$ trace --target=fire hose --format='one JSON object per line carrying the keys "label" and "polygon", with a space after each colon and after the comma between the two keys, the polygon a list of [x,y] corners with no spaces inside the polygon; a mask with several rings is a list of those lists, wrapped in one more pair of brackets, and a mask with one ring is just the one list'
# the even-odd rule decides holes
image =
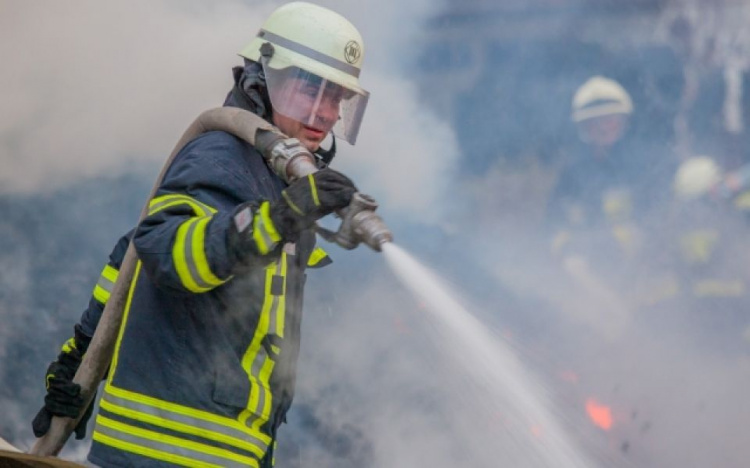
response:
{"label": "fire hose", "polygon": [[[314,157],[297,139],[289,138],[272,125],[256,115],[242,109],[223,107],[205,111],[185,131],[164,165],[158,177],[139,218],[138,224],[148,215],[149,202],[154,196],[172,162],[182,148],[201,134],[212,131],[226,131],[246,141],[258,149],[276,174],[288,183],[318,171]],[[119,275],[87,351],[73,381],[81,386],[81,395],[84,401],[84,408],[91,404],[96,390],[108,370],[112,358],[137,260],[135,249],[131,241],[121,265]],[[377,203],[367,195],[356,193],[349,207],[337,212],[342,221],[337,232],[317,228],[322,237],[347,249],[352,249],[362,242],[378,252],[383,243],[392,241],[393,235],[375,211]],[[37,440],[29,453],[40,456],[57,456],[78,423],[79,418],[53,417],[48,433]]]}

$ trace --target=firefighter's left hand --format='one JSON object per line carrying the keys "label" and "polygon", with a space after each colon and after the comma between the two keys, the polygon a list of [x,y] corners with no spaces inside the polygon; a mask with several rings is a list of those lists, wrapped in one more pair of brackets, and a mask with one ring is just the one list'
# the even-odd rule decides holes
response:
{"label": "firefighter's left hand", "polygon": [[[61,352],[56,361],[52,362],[48,367],[45,378],[47,391],[45,398],[45,404],[39,411],[31,423],[35,437],[41,437],[48,432],[53,416],[74,418],[78,417],[83,407],[83,399],[80,385],[73,382],[73,378],[82,360],[82,352],[76,348],[70,348],[69,350]],[[76,439],[84,439],[86,431],[86,424],[92,413],[93,404],[89,406],[75,429]]]}

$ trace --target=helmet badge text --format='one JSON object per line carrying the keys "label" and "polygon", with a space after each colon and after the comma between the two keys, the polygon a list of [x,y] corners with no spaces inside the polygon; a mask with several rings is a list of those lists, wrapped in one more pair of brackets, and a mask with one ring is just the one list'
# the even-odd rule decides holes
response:
{"label": "helmet badge text", "polygon": [[352,64],[356,63],[359,59],[361,55],[361,48],[358,42],[352,40],[347,43],[344,50],[344,54],[345,58],[348,63]]}

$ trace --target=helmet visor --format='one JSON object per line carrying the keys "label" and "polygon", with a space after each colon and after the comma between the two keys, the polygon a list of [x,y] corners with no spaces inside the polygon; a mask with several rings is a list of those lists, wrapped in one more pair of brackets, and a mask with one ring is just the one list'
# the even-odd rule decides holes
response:
{"label": "helmet visor", "polygon": [[314,129],[328,133],[329,132],[353,145],[356,140],[369,96],[368,91],[351,89],[296,67],[289,67],[277,70],[264,65],[265,76],[271,102],[274,111]]}

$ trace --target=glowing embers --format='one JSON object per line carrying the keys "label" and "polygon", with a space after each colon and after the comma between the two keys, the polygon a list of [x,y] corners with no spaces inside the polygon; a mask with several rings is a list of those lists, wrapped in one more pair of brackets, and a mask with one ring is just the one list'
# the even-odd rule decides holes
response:
{"label": "glowing embers", "polygon": [[610,407],[600,403],[592,398],[588,398],[585,404],[586,412],[593,423],[600,428],[606,431],[610,430],[613,425],[613,419],[611,409]]}

